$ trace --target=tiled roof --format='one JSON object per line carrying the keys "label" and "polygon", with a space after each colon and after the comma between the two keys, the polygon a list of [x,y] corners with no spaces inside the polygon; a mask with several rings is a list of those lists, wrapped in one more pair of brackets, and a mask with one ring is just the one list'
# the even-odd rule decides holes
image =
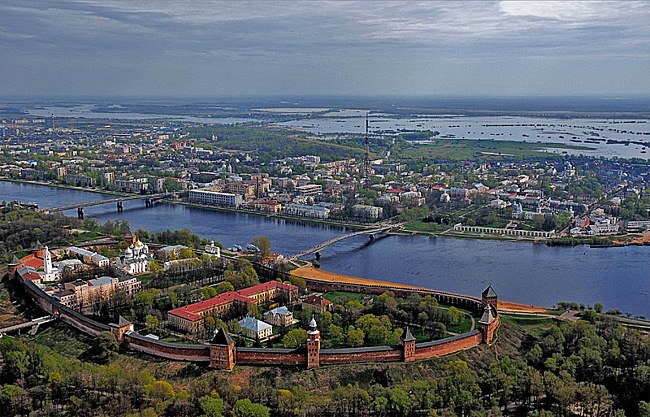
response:
{"label": "tiled roof", "polygon": [[38,258],[33,258],[23,264],[26,266],[29,266],[34,268],[37,269],[43,266],[43,260]]}
{"label": "tiled roof", "polygon": [[489,285],[487,289],[483,291],[482,296],[488,298],[497,297],[497,295],[495,291],[493,289],[491,285]]}
{"label": "tiled roof", "polygon": [[202,319],[202,317],[199,313],[219,305],[231,303],[236,300],[246,303],[254,302],[255,300],[241,295],[237,292],[226,292],[210,299],[171,310],[168,313],[194,321]]}
{"label": "tiled roof", "polygon": [[289,314],[287,307],[283,306],[279,307],[277,307],[264,314],[267,315],[278,315],[285,316]]}
{"label": "tiled roof", "polygon": [[320,307],[325,307],[332,304],[332,302],[322,297],[313,295],[309,297],[303,301],[304,304],[315,305],[322,306]]}
{"label": "tiled roof", "polygon": [[252,317],[247,317],[239,321],[240,326],[256,332],[259,332],[267,329],[272,328],[272,326],[262,321]]}
{"label": "tiled roof", "polygon": [[299,289],[296,285],[282,283],[278,281],[270,281],[270,282],[259,284],[255,286],[247,288],[237,291],[240,295],[247,296],[251,296],[257,294],[262,293],[274,288],[281,288],[287,290]]}
{"label": "tiled roof", "polygon": [[273,288],[283,288],[289,290],[298,288],[296,285],[286,284],[276,281],[261,284],[237,291],[226,292],[210,299],[171,310],[167,313],[190,320],[195,321],[202,319],[202,317],[199,313],[219,305],[230,303],[234,301],[239,301],[245,303],[254,303],[255,301],[252,296],[265,292]]}

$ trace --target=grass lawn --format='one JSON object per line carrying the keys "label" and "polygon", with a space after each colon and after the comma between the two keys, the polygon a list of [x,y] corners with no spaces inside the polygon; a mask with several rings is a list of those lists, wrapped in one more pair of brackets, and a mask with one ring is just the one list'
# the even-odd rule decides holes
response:
{"label": "grass lawn", "polygon": [[540,317],[532,315],[531,316],[527,316],[500,314],[501,320],[502,320],[508,323],[513,324],[522,328],[535,337],[540,338],[544,336],[545,334],[555,322],[554,319],[546,317]]}
{"label": "grass lawn", "polygon": [[349,301],[356,300],[362,302],[366,294],[359,293],[345,292],[337,291],[328,292],[323,294],[323,298],[327,299],[335,304],[341,304],[343,305]]}
{"label": "grass lawn", "polygon": [[466,315],[463,315],[463,319],[460,324],[459,324],[455,326],[450,326],[446,329],[450,332],[456,333],[460,334],[465,333],[470,331],[472,323],[472,321],[470,317]]}

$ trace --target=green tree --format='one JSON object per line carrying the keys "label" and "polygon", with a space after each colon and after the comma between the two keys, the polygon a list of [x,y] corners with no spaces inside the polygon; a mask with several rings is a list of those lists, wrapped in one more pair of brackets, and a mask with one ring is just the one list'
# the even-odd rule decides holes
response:
{"label": "green tree", "polygon": [[261,236],[259,237],[254,237],[252,240],[253,245],[257,246],[260,250],[260,255],[264,258],[268,257],[271,253],[271,244],[269,239],[265,236]]}
{"label": "green tree", "polygon": [[253,403],[248,399],[242,399],[236,401],[235,405],[233,408],[233,412],[236,417],[269,417],[269,409],[261,404],[257,403]]}
{"label": "green tree", "polygon": [[459,325],[462,321],[463,317],[463,313],[458,310],[457,308],[453,306],[449,308],[448,313],[449,323],[452,327],[453,326]]}
{"label": "green tree", "polygon": [[645,401],[640,401],[638,405],[639,412],[639,416],[642,417],[650,417],[650,403],[649,403]]}
{"label": "green tree", "polygon": [[305,347],[307,340],[307,331],[303,329],[293,329],[286,334],[283,338],[283,345],[287,348],[292,348]]}
{"label": "green tree", "polygon": [[233,291],[236,289],[234,287],[231,282],[225,281],[218,284],[215,289],[217,294],[220,294]]}
{"label": "green tree", "polygon": [[150,396],[167,400],[168,399],[172,399],[175,395],[173,387],[168,382],[164,381],[157,381],[150,385],[146,385],[145,388]]}
{"label": "green tree", "polygon": [[224,407],[222,399],[209,396],[203,396],[199,401],[202,410],[206,417],[221,417],[223,414]]}
{"label": "green tree", "polygon": [[159,319],[155,316],[148,314],[145,319],[146,326],[148,331],[152,333],[157,331],[159,327]]}
{"label": "green tree", "polygon": [[99,362],[106,362],[115,355],[119,348],[116,338],[114,334],[108,331],[105,331],[98,334],[93,341],[92,348],[94,355],[95,360]]}
{"label": "green tree", "polygon": [[408,393],[400,388],[393,388],[390,392],[390,407],[398,414],[403,416],[407,416],[411,409],[411,401]]}
{"label": "green tree", "polygon": [[346,340],[349,346],[355,347],[363,345],[365,336],[363,330],[359,329],[355,329],[354,326],[349,326],[347,333]]}
{"label": "green tree", "polygon": [[211,287],[202,287],[200,291],[202,299],[204,300],[208,300],[216,296],[217,295],[217,291],[215,288]]}
{"label": "green tree", "polygon": [[208,334],[213,334],[213,333],[216,328],[216,323],[214,317],[210,316],[209,316],[205,318],[204,323],[205,329]]}
{"label": "green tree", "polygon": [[604,310],[604,305],[602,303],[598,302],[596,303],[595,303],[593,307],[595,312],[599,313],[602,313]]}
{"label": "green tree", "polygon": [[26,351],[18,350],[13,350],[8,352],[4,355],[6,363],[16,379],[23,380],[29,366],[29,359]]}
{"label": "green tree", "polygon": [[153,302],[153,294],[146,290],[144,290],[139,292],[136,296],[136,302],[145,306],[150,307],[152,306]]}

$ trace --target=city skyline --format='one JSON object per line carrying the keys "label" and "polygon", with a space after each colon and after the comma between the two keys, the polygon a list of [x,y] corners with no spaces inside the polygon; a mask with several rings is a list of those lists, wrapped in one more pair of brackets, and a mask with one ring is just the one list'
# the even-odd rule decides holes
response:
{"label": "city skyline", "polygon": [[0,69],[4,79],[0,91],[4,96],[62,95],[186,96],[191,95],[486,95],[509,96],[540,95],[615,95],[650,94],[650,8],[648,2],[235,2],[5,2],[0,5],[0,47],[3,57]]}

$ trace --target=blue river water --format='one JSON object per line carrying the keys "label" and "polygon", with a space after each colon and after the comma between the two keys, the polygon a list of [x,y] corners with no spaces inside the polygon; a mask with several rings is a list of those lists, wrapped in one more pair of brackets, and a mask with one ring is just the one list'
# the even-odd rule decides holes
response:
{"label": "blue river water", "polygon": [[[621,248],[592,249],[587,246],[565,247],[550,247],[541,244],[434,238],[415,236],[381,236],[372,242],[364,235],[343,240],[322,250],[321,264],[323,270],[354,276],[401,283],[478,296],[491,283],[502,299],[520,303],[550,307],[561,301],[573,301],[590,305],[601,301],[607,310],[616,308],[624,312],[650,317],[650,248],[633,246]],[[314,225],[250,215],[221,212],[178,205],[159,204],[147,209],[143,201],[125,201],[123,214],[118,214],[114,203],[85,208],[86,218],[96,217],[101,225],[108,220],[128,220],[133,230],[142,229],[153,231],[189,228],[199,236],[219,241],[226,247],[235,244],[246,245],[255,236],[265,235],[270,239],[273,251],[287,255],[294,254],[340,235],[350,233],[349,229],[332,226]],[[0,200],[37,202],[41,209],[110,198],[99,194],[0,181]],[[76,210],[65,213],[76,217]]]}

